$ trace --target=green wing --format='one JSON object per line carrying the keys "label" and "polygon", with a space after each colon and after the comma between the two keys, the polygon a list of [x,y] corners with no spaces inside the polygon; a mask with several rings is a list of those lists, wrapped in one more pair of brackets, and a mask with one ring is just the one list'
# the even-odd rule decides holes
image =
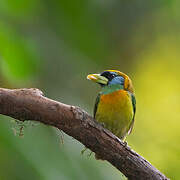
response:
{"label": "green wing", "polygon": [[97,111],[97,109],[100,99],[100,93],[99,93],[96,99],[94,109],[94,119]]}
{"label": "green wing", "polygon": [[128,133],[129,135],[132,131],[134,123],[136,110],[136,99],[134,95],[135,94],[130,93],[133,107],[133,112],[134,112],[132,121],[130,125],[130,129],[129,129]]}

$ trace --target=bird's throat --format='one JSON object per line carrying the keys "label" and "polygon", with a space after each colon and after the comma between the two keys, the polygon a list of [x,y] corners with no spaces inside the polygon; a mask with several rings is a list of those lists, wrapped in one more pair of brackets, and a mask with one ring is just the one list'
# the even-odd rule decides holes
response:
{"label": "bird's throat", "polygon": [[101,94],[109,94],[119,90],[124,89],[124,86],[119,84],[111,84],[113,85],[104,86],[101,91]]}

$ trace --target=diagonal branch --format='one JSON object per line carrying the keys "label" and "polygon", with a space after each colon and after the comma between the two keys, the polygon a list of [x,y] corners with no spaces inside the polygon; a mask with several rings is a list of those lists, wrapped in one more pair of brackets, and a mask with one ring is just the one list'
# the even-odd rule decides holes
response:
{"label": "diagonal branch", "polygon": [[29,120],[33,120],[41,122],[47,125],[50,125],[62,130],[67,134],[73,137],[79,141],[92,151],[96,153],[97,156],[109,162],[119,170],[127,177],[131,180],[167,180],[167,178],[160,172],[142,157],[133,151],[110,132],[101,126],[87,113],[79,108],[79,107],[67,105],[44,97],[42,92],[37,89],[19,89],[13,90],[0,88],[0,113],[17,119],[21,121]]}

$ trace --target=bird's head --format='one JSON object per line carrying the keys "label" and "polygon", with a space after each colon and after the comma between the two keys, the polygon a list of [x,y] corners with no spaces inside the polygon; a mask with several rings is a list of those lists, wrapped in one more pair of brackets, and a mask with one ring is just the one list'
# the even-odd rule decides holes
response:
{"label": "bird's head", "polygon": [[123,89],[133,93],[134,92],[132,83],[129,77],[125,74],[119,71],[115,70],[107,70],[99,74],[89,74],[87,77],[87,79],[91,80],[99,84],[103,87],[106,86],[110,86],[115,84],[120,85],[124,88]]}

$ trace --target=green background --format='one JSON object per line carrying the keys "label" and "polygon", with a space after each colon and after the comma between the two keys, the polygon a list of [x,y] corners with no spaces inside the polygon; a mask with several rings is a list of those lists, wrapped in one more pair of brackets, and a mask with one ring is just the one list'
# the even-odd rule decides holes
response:
{"label": "green background", "polygon": [[[137,0],[126,1],[122,0],[51,0],[0,0],[0,87],[11,88],[35,87],[41,89],[47,97],[66,103],[79,106],[92,114],[96,95],[100,89],[97,85],[86,80],[87,74],[101,72],[107,69],[116,69],[126,73],[131,77],[135,88],[137,104],[136,122],[132,133],[127,139],[129,145],[136,151],[143,156],[168,177],[175,180],[180,179],[179,169],[180,165],[180,145],[179,141],[180,135],[180,68],[180,2],[176,0],[153,0],[149,1]],[[81,156],[82,145],[71,137],[64,135],[57,129],[40,124],[26,124],[23,137],[18,137],[20,126],[13,119],[0,115],[0,179],[7,180],[35,179],[40,180],[78,180],[83,179],[112,180],[124,179],[124,176],[107,162],[95,160],[94,155],[88,157],[89,151]]]}

